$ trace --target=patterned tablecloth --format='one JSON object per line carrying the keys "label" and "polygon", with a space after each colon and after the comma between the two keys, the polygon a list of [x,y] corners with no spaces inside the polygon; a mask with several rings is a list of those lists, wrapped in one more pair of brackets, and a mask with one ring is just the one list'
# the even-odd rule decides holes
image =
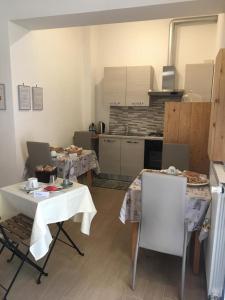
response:
{"label": "patterned tablecloth", "polygon": [[[211,196],[210,191],[208,185],[203,187],[187,187],[186,197],[188,198],[185,213],[186,218],[189,220],[188,229],[190,231],[197,230],[201,228],[203,223],[211,200]],[[127,192],[126,192],[120,213],[120,218],[121,222],[125,223],[126,221],[135,222],[140,222],[141,218],[141,174],[145,171],[152,171],[150,170],[143,170],[139,175],[132,183],[129,187]]]}
{"label": "patterned tablecloth", "polygon": [[95,170],[93,171],[97,174],[101,173],[100,172],[99,164],[95,152],[91,150],[83,150],[81,155],[79,156],[72,154],[66,155],[68,154],[58,154],[57,158],[54,158],[53,161],[54,165],[57,167],[58,177],[64,178],[67,176],[70,180],[75,181],[77,180],[77,177],[85,173],[90,170]]}

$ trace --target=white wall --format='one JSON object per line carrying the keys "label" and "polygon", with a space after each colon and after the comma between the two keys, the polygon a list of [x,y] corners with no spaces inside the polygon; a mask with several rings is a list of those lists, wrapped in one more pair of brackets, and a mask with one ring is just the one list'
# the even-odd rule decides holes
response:
{"label": "white wall", "polygon": [[[24,161],[27,155],[26,146],[26,141],[28,140],[48,142],[52,145],[67,146],[71,144],[74,130],[86,130],[94,117],[94,103],[92,97],[91,62],[90,58],[89,35],[89,28],[73,28],[27,32],[21,38],[22,29],[14,25],[14,30],[13,39],[11,47],[11,62],[14,106],[15,108],[15,127],[17,147],[17,157],[18,165],[21,175],[24,165]],[[26,85],[33,86],[37,85],[43,87],[44,91],[44,107],[43,111],[19,111],[18,106],[17,85],[23,83]],[[16,39],[15,32],[21,39]]]}
{"label": "white wall", "polygon": [[[162,66],[167,64],[168,35],[170,18],[165,20],[159,20],[125,23],[119,24],[101,25],[95,27],[95,36],[98,41],[97,62],[98,67],[97,86],[97,102],[96,119],[105,121],[108,124],[109,109],[103,105],[103,101],[101,92],[102,88],[103,70],[104,66],[145,65],[152,65],[155,71],[154,86],[154,90],[161,89],[162,81]],[[178,77],[177,83],[179,88],[184,88],[184,83],[185,65],[188,63],[202,63],[206,60],[213,60],[215,57],[217,24],[205,24],[178,26],[176,32],[177,41],[176,42],[176,65]]]}
{"label": "white wall", "polygon": [[6,111],[0,110],[0,173],[0,187],[16,181],[17,177],[17,173],[16,152],[15,139],[14,122],[13,109],[11,87],[10,59],[9,48],[8,25],[6,21],[5,16],[1,16],[1,12],[0,15],[0,72],[0,83],[4,83],[6,88],[6,101],[7,109]]}

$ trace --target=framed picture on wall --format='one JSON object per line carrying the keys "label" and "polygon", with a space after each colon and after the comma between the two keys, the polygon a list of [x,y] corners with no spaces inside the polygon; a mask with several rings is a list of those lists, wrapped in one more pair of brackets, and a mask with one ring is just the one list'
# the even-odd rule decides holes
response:
{"label": "framed picture on wall", "polygon": [[0,110],[6,110],[6,106],[5,91],[5,84],[0,84]]}
{"label": "framed picture on wall", "polygon": [[43,110],[43,88],[39,87],[35,86],[37,87],[32,87],[32,109],[35,110]]}
{"label": "framed picture on wall", "polygon": [[19,110],[31,110],[31,95],[30,86],[22,85],[18,85],[18,96]]}

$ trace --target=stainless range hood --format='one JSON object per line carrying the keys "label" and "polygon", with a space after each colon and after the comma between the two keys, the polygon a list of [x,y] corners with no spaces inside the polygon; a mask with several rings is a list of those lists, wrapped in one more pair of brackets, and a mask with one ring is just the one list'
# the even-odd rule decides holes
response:
{"label": "stainless range hood", "polygon": [[163,66],[162,83],[162,90],[165,91],[163,90],[171,91],[175,90],[175,73],[176,71],[175,66]]}
{"label": "stainless range hood", "polygon": [[161,97],[165,97],[174,100],[181,100],[182,96],[183,96],[184,90],[176,90],[175,86],[176,82],[176,70],[175,66],[163,66],[162,81],[162,90],[158,91],[150,91],[149,94],[152,98],[154,96]]}

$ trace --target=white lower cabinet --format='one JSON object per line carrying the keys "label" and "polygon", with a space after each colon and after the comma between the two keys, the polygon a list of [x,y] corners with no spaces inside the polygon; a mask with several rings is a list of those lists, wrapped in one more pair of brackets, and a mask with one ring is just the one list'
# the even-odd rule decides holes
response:
{"label": "white lower cabinet", "polygon": [[107,138],[100,138],[99,145],[99,160],[101,172],[103,173],[116,175],[120,174],[120,139],[113,138],[109,138],[105,137]]}
{"label": "white lower cabinet", "polygon": [[117,175],[132,176],[137,176],[144,167],[144,140],[130,138],[124,139],[116,138],[100,137],[99,148],[99,158],[100,168],[102,173]]}
{"label": "white lower cabinet", "polygon": [[137,176],[144,167],[144,140],[126,139],[121,139],[121,175],[133,176]]}

